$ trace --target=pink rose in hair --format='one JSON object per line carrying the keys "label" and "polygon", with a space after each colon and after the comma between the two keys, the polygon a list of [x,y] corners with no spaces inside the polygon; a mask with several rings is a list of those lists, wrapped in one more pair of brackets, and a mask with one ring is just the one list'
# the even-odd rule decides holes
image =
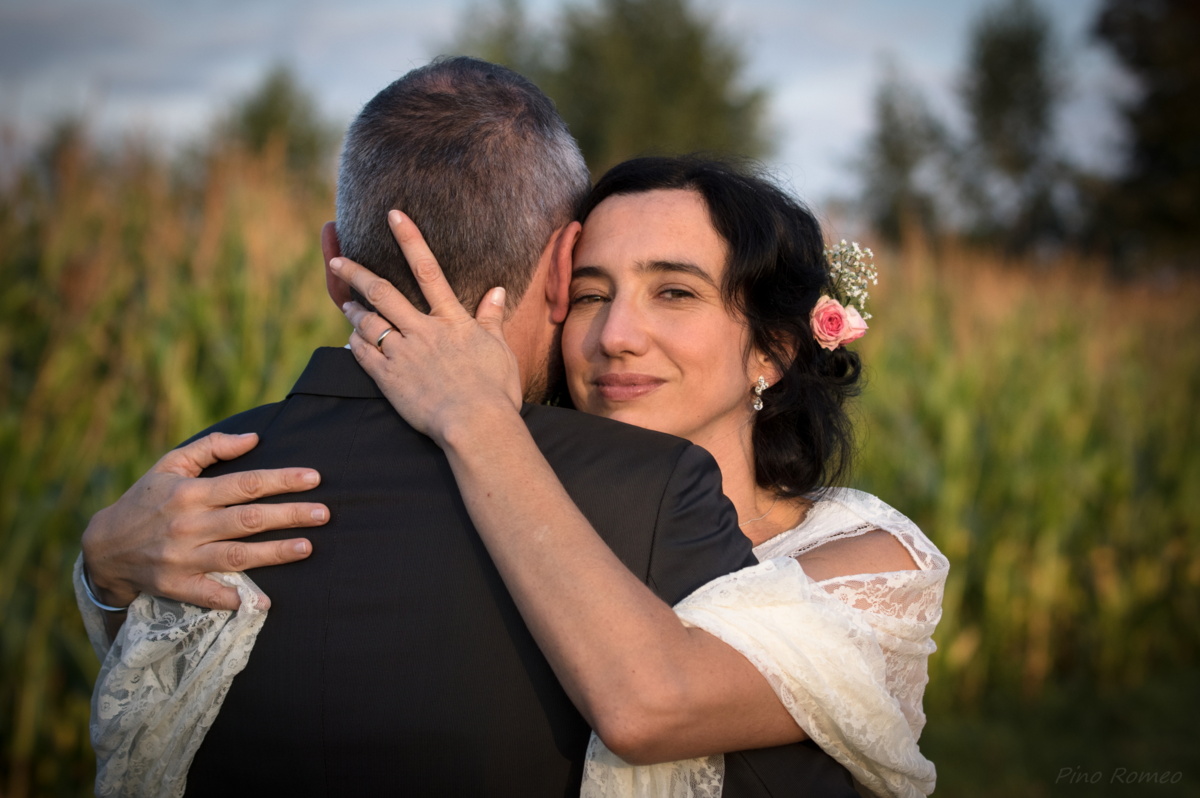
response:
{"label": "pink rose in hair", "polygon": [[810,318],[813,334],[819,345],[828,350],[833,351],[840,345],[852,342],[862,337],[869,327],[854,306],[844,307],[836,300],[824,294],[815,305]]}

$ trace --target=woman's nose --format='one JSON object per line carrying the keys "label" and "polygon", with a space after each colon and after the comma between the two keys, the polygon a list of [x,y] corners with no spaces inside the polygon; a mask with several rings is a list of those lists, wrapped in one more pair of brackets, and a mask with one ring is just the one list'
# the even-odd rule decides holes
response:
{"label": "woman's nose", "polygon": [[609,357],[617,357],[630,354],[637,355],[645,352],[648,339],[644,316],[636,304],[628,300],[617,298],[608,304],[599,333],[599,346],[602,353]]}

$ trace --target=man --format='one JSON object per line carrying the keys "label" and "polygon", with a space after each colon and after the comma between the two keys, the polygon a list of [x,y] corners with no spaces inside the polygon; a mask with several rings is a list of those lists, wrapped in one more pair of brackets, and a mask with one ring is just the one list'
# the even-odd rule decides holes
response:
{"label": "man", "polygon": [[[301,471],[252,471],[236,491],[222,475],[303,463],[321,474],[311,498],[328,504],[330,524],[313,532],[312,556],[283,568],[254,570],[253,578],[274,604],[188,772],[188,794],[364,794],[559,796],[577,794],[588,731],[528,633],[466,513],[442,451],[400,419],[346,349],[318,349],[288,399],[229,418],[212,429],[227,433],[259,433],[260,444],[242,458],[207,469],[211,481],[172,482],[165,470],[185,473],[246,450],[245,440],[211,439],[186,449],[95,518],[84,536],[84,557],[101,600],[120,605],[143,589],[228,608],[236,600],[224,589],[196,577],[203,572],[292,560],[309,552],[279,545],[290,533],[268,532],[247,543],[214,542],[212,534],[232,512],[243,525],[262,529],[287,525],[318,505],[254,505],[251,509],[190,512],[201,507],[260,496],[281,483],[302,490]],[[416,302],[421,297],[384,221],[387,210],[400,207],[420,226],[464,304],[471,308],[498,283],[507,289],[506,337],[517,357],[527,399],[541,398],[554,356],[557,326],[566,315],[571,250],[580,227],[570,219],[589,182],[582,158],[549,100],[525,79],[503,68],[470,59],[449,59],[409,73],[370,101],[348,132],[339,178],[337,226],[322,233],[326,260],[343,253],[389,279]],[[580,508],[625,564],[671,604],[718,575],[754,562],[710,457],[684,441],[570,411],[528,404],[522,413],[532,434]],[[726,795],[770,795],[768,784],[816,795],[852,794],[846,772],[813,747],[800,745],[727,756]],[[178,533],[182,518],[203,518],[190,554],[163,554],[160,518]],[[339,307],[352,296],[330,273],[328,291]]]}

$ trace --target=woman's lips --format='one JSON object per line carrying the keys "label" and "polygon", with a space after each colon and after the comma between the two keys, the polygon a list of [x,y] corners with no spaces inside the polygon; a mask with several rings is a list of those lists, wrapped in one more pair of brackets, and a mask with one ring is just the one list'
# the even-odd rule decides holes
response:
{"label": "woman's lips", "polygon": [[594,380],[594,384],[602,398],[609,401],[623,401],[639,398],[652,392],[663,384],[664,380],[649,375],[628,373],[614,373],[602,375]]}

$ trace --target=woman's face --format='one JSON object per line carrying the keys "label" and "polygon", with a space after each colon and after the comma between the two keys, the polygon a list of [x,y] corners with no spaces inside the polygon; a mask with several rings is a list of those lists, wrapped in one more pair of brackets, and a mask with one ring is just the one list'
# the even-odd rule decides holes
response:
{"label": "woman's face", "polygon": [[606,198],[588,216],[575,251],[570,293],[571,309],[564,326],[562,344],[569,388],[576,407],[587,412],[680,436],[702,445],[748,430],[752,414],[750,389],[759,372],[756,357],[750,351],[748,326],[725,307],[721,292],[727,257],[727,245],[712,225],[702,196],[691,190],[659,190]]}

